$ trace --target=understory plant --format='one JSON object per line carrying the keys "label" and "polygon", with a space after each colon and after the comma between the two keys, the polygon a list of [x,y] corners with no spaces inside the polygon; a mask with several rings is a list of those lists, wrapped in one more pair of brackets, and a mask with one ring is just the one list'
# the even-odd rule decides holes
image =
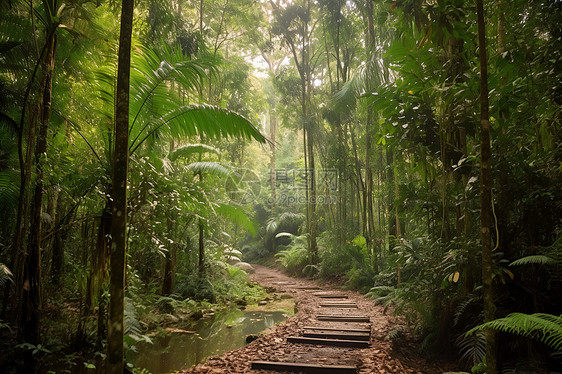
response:
{"label": "understory plant", "polygon": [[291,240],[290,244],[283,246],[284,248],[274,255],[288,273],[292,275],[302,275],[305,273],[305,269],[310,265],[308,254],[307,239],[307,235],[302,235],[296,236],[289,233],[280,233],[275,237],[289,237]]}

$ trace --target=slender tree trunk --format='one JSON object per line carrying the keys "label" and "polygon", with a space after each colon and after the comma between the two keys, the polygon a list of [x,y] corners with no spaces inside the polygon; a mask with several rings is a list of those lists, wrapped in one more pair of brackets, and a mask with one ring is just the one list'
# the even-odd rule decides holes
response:
{"label": "slender tree trunk", "polygon": [[52,85],[54,67],[56,43],[55,33],[52,33],[48,43],[46,54],[42,65],[41,98],[39,131],[35,151],[36,179],[31,210],[30,233],[24,263],[24,270],[22,300],[22,316],[20,328],[20,332],[24,341],[37,345],[40,341],[41,276],[42,209],[44,190],[44,167],[47,149],[47,139],[50,119],[51,115]]}
{"label": "slender tree trunk", "polygon": [[110,236],[112,221],[113,200],[108,196],[101,214],[99,224],[97,231],[97,235],[93,235],[95,241],[93,246],[94,250],[91,261],[90,272],[87,282],[84,307],[85,316],[90,315],[95,303],[95,296],[103,285],[107,275],[107,265],[111,244]]}
{"label": "slender tree trunk", "polygon": [[129,118],[129,93],[132,27],[133,23],[134,0],[123,0],[122,5],[116,95],[115,140],[115,148],[113,162],[112,194],[113,202],[111,232],[112,241],[110,263],[110,292],[106,370],[106,374],[122,374],[124,369],[124,297],[126,262],[127,238],[127,189],[129,150],[128,138]]}
{"label": "slender tree trunk", "polygon": [[[30,112],[26,137],[26,150],[25,161],[23,154],[23,118],[20,124],[21,127],[18,136],[18,155],[20,171],[20,188],[18,202],[16,222],[13,240],[10,268],[15,275],[15,284],[22,284],[23,280],[23,260],[24,251],[23,249],[25,241],[24,237],[27,230],[29,219],[29,211],[31,198],[30,195],[31,172],[33,160],[33,150],[35,146],[37,121],[38,105],[34,105]],[[16,287],[15,294],[11,302],[11,321],[19,325],[18,317],[21,317],[21,297],[22,289]],[[4,297],[2,313],[2,317],[6,316],[11,285],[7,284],[4,291]]]}
{"label": "slender tree trunk", "polygon": [[311,263],[316,264],[318,261],[318,254],[317,237],[318,233],[317,226],[316,199],[316,187],[315,164],[313,145],[314,144],[312,131],[307,131],[308,138],[307,145],[309,156],[308,170],[306,172],[306,177],[310,182],[309,186],[310,190],[308,201],[310,217],[309,224],[309,254]]}
{"label": "slender tree trunk", "polygon": [[46,212],[49,218],[46,220],[44,219],[42,230],[44,231],[42,246],[43,259],[42,272],[45,274],[50,274],[51,272],[53,251],[54,239],[54,232],[57,226],[57,221],[58,199],[60,189],[58,185],[54,185],[48,190],[47,197]]}
{"label": "slender tree trunk", "polygon": [[[399,206],[398,201],[400,196],[399,193],[399,189],[398,176],[396,172],[396,166],[394,163],[393,167],[394,173],[394,210],[395,216],[396,234],[396,238],[399,243],[402,235],[401,225],[399,217]],[[401,283],[402,275],[402,265],[398,263],[397,270],[397,287],[400,287]]]}
{"label": "slender tree trunk", "polygon": [[201,277],[205,274],[205,257],[204,236],[204,224],[203,219],[199,218],[198,226],[199,232],[199,239],[198,246],[199,250],[198,265],[198,272]]}
{"label": "slender tree trunk", "polygon": [[[480,192],[481,208],[482,276],[484,307],[484,321],[489,322],[495,318],[495,307],[493,298],[492,265],[491,227],[492,197],[491,152],[491,141],[489,117],[486,41],[483,0],[476,0],[477,12],[478,36],[480,71],[480,98],[481,148]],[[493,329],[485,329],[486,345],[486,374],[497,374],[496,337]]]}
{"label": "slender tree trunk", "polygon": [[67,238],[69,231],[69,224],[75,215],[77,205],[75,205],[65,216],[61,218],[53,234],[51,267],[50,268],[50,276],[52,284],[56,286],[60,284],[60,280],[61,276],[64,272],[64,244]]}
{"label": "slender tree trunk", "polygon": [[270,140],[272,144],[271,148],[270,167],[270,173],[271,197],[272,201],[271,208],[273,210],[276,204],[276,145],[277,123],[278,119],[277,118],[274,107],[272,107],[270,111]]}
{"label": "slender tree trunk", "polygon": [[505,51],[505,37],[506,39],[505,30],[505,21],[504,4],[504,0],[498,0],[496,5],[497,9],[497,15],[498,19],[497,24],[497,49],[500,54]]}
{"label": "slender tree trunk", "polygon": [[175,248],[175,243],[173,243],[171,248],[166,253],[165,257],[164,274],[162,287],[161,294],[164,296],[168,296],[172,293],[174,285],[175,270],[174,261],[175,253],[176,249]]}

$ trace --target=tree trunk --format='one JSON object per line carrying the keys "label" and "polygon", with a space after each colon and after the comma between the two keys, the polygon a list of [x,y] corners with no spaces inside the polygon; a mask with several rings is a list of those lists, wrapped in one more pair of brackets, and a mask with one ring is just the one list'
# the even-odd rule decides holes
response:
{"label": "tree trunk", "polygon": [[[33,151],[36,140],[36,136],[38,105],[34,105],[30,111],[26,136],[26,149],[25,162],[23,155],[23,118],[20,125],[22,127],[18,136],[18,153],[20,172],[20,187],[15,228],[13,239],[10,267],[15,275],[15,285],[23,284],[23,249],[25,241],[24,237],[27,231],[29,221],[30,195],[31,172],[33,160]],[[20,318],[21,302],[22,289],[16,288],[16,293],[11,302],[12,309],[10,319],[14,322]],[[4,297],[2,313],[2,319],[6,316],[11,286],[7,284],[4,291]]]}
{"label": "tree trunk", "polygon": [[312,131],[307,131],[308,139],[307,144],[309,157],[308,158],[308,169],[306,172],[306,177],[310,182],[309,188],[310,190],[308,201],[310,218],[309,221],[309,254],[311,264],[315,264],[319,261],[318,254],[318,249],[317,240],[318,230],[316,208],[316,193],[317,195],[316,187],[315,164],[313,145],[314,144]]}
{"label": "tree trunk", "polygon": [[58,202],[60,187],[54,184],[49,190],[47,197],[47,201],[46,212],[48,216],[48,221],[43,230],[46,233],[43,236],[42,251],[45,255],[43,258],[43,265],[42,270],[46,275],[51,273],[54,239],[54,232],[57,231],[57,220]]}
{"label": "tree trunk", "polygon": [[199,247],[198,268],[198,272],[201,277],[205,274],[205,257],[204,236],[204,224],[203,219],[199,218],[198,226],[199,232],[199,240],[198,245],[199,243],[198,249]]}
{"label": "tree trunk", "polygon": [[69,224],[75,214],[78,205],[74,205],[71,209],[59,222],[53,234],[52,249],[52,255],[50,273],[51,283],[56,286],[60,284],[60,278],[64,271],[64,244],[67,238],[69,231]]}
{"label": "tree trunk", "polygon": [[272,107],[270,111],[270,140],[272,144],[271,146],[270,169],[271,201],[272,201],[271,206],[272,212],[276,205],[276,145],[277,123],[278,120],[275,111],[275,107]]}
{"label": "tree trunk", "polygon": [[497,18],[498,16],[497,25],[497,49],[500,54],[505,51],[506,38],[505,29],[505,21],[504,4],[504,0],[498,0],[496,5],[497,9]]}
{"label": "tree trunk", "polygon": [[20,323],[20,333],[24,341],[35,345],[40,342],[41,276],[41,251],[42,229],[42,210],[44,190],[44,165],[46,156],[48,131],[51,114],[52,88],[56,43],[55,33],[50,33],[51,37],[48,41],[46,53],[42,65],[42,76],[40,88],[40,95],[41,99],[39,131],[35,151],[36,180],[31,211],[30,233],[24,263],[24,270],[22,298],[22,315]]}
{"label": "tree trunk", "polygon": [[113,202],[111,232],[112,237],[110,264],[110,292],[106,370],[106,374],[122,374],[124,369],[124,296],[127,242],[127,185],[129,152],[128,154],[129,101],[130,62],[131,56],[131,39],[133,19],[134,0],[123,0],[122,5],[117,79],[116,96],[115,137],[115,148],[113,161],[112,194]]}
{"label": "tree trunk", "polygon": [[[491,193],[492,189],[490,132],[487,72],[487,60],[483,0],[476,0],[477,10],[478,37],[480,70],[480,89],[481,157],[480,182],[481,216],[482,274],[484,309],[484,321],[488,322],[494,319],[495,313],[495,307],[493,298],[492,265],[491,227],[492,197]],[[485,329],[486,343],[486,374],[497,374],[496,337],[493,329]]]}

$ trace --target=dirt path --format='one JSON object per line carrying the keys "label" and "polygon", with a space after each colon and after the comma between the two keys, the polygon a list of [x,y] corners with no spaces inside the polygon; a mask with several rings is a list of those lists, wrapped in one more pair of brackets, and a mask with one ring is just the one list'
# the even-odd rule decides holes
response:
{"label": "dirt path", "polygon": [[[398,347],[388,339],[389,332],[401,325],[396,319],[383,313],[383,307],[375,306],[373,301],[355,292],[337,290],[322,286],[311,280],[291,278],[274,269],[256,265],[256,272],[251,275],[252,280],[277,292],[290,293],[295,299],[298,312],[287,319],[285,323],[273,327],[264,333],[261,337],[244,347],[236,350],[227,352],[221,356],[209,358],[206,362],[184,371],[186,373],[271,373],[273,371],[251,370],[251,361],[267,361],[298,362],[331,365],[347,365],[358,366],[359,372],[365,374],[377,373],[381,374],[410,373],[436,374],[455,370],[440,363],[430,363],[419,357],[413,344],[402,345]],[[300,336],[304,327],[312,325],[316,327],[359,328],[371,328],[371,345],[367,348],[350,348],[334,347],[305,344],[287,343],[287,336]],[[346,302],[357,303],[357,310],[320,307],[325,301],[313,295],[324,291],[330,291],[347,295]],[[348,322],[323,322],[316,319],[318,314],[366,315],[370,316],[370,323]]]}

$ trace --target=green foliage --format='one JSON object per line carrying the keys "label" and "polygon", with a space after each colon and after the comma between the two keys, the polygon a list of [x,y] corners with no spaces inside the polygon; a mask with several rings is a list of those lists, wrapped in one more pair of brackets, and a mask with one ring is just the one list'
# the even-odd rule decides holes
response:
{"label": "green foliage", "polygon": [[558,316],[542,313],[529,314],[519,313],[511,313],[508,316],[485,323],[475,327],[467,332],[466,335],[469,336],[486,328],[490,328],[497,331],[506,332],[537,340],[545,344],[555,351],[562,351],[562,316]]}
{"label": "green foliage", "polygon": [[137,310],[131,299],[125,296],[124,315],[124,324],[125,328],[124,333],[124,340],[126,345],[126,349],[135,349],[134,346],[135,343],[142,342],[152,343],[150,337],[143,333],[140,321],[139,322]]}
{"label": "green foliage", "polygon": [[[131,76],[130,135],[128,306],[129,343],[133,345],[161,313],[207,308],[209,300],[225,304],[254,297],[262,291],[250,284],[244,271],[224,264],[241,257],[233,252],[241,248],[246,261],[272,261],[272,255],[293,274],[317,273],[322,278],[339,280],[403,314],[426,348],[454,348],[455,337],[463,360],[470,365],[482,361],[482,341],[478,332],[464,338],[464,333],[481,321],[478,169],[479,165],[478,72],[473,5],[459,0],[383,2],[318,1],[308,10],[297,2],[260,14],[273,3],[240,0],[205,3],[204,30],[198,30],[199,14],[181,2],[140,2],[137,6]],[[63,264],[61,286],[45,285],[45,335],[63,341],[59,333],[81,325],[85,346],[96,342],[96,322],[90,315],[74,320],[82,313],[90,269],[103,270],[105,263],[96,239],[106,236],[99,218],[110,191],[116,47],[119,8],[115,2],[68,1],[56,10],[52,2],[10,1],[0,6],[0,139],[0,287],[11,286],[13,276],[2,263],[9,263],[23,168],[35,145],[29,135],[41,93],[37,92],[42,69],[39,56],[50,31],[57,32],[51,120],[45,171],[46,211],[53,220],[45,221],[43,275],[50,280],[57,247]],[[488,64],[493,147],[495,275],[498,311],[545,311],[556,314],[562,309],[561,237],[560,94],[561,69],[560,1],[504,1],[504,10],[489,6]],[[241,169],[251,170],[261,182],[261,199],[270,191],[270,152],[259,129],[274,130],[271,119],[277,119],[276,168],[304,168],[302,129],[314,121],[313,156],[317,167],[337,170],[336,204],[316,204],[320,263],[312,266],[308,260],[305,203],[287,206],[260,199],[255,206],[233,203],[244,177]],[[521,315],[496,324],[494,328],[545,341],[556,331],[545,326],[549,320],[538,314],[527,323]],[[296,57],[312,59],[298,68],[287,63],[286,44],[299,37],[307,49]],[[199,222],[203,223],[208,275],[197,276]],[[252,76],[256,67],[247,62],[255,54],[267,59],[269,79]],[[302,72],[310,78],[308,112],[299,113]],[[164,274],[174,270],[175,294],[158,299]],[[293,180],[277,181],[277,196],[296,193],[299,175]],[[500,334],[499,344],[504,358],[510,346]],[[504,17],[505,41],[498,30],[500,15]],[[304,24],[315,25],[304,35]],[[266,14],[275,15],[273,26]],[[243,142],[256,139],[255,147]]]}
{"label": "green foliage", "polygon": [[542,265],[554,265],[558,264],[558,262],[550,257],[549,257],[545,255],[529,255],[531,256],[526,256],[510,263],[510,266],[521,266],[533,264]]}
{"label": "green foliage", "polygon": [[305,235],[296,236],[292,234],[287,233],[291,239],[291,243],[284,249],[275,254],[276,259],[280,262],[287,272],[293,275],[304,275],[304,270],[309,264],[308,251],[307,236]]}
{"label": "green foliage", "polygon": [[53,352],[44,346],[41,344],[33,345],[35,344],[26,343],[17,344],[15,348],[19,348],[29,350],[30,350],[33,356],[38,355],[49,354]]}
{"label": "green foliage", "polygon": [[224,217],[229,219],[232,223],[239,225],[254,237],[257,233],[254,222],[250,219],[243,209],[232,205],[224,204],[219,204],[214,208],[218,214]]}
{"label": "green foliage", "polygon": [[193,162],[186,166],[186,170],[192,171],[194,173],[205,173],[214,174],[220,176],[225,177],[229,176],[233,171],[228,167],[216,162],[204,161],[199,162]]}
{"label": "green foliage", "polygon": [[7,266],[1,263],[0,264],[0,287],[4,287],[5,285],[9,283],[13,283],[13,275],[12,273]]}
{"label": "green foliage", "polygon": [[195,155],[205,153],[213,153],[218,154],[220,153],[218,149],[214,147],[204,144],[190,144],[181,146],[171,152],[167,157],[173,162],[179,157],[185,158],[189,158],[191,155]]}
{"label": "green foliage", "polygon": [[0,206],[1,204],[0,213],[5,217],[13,217],[15,212],[19,195],[19,182],[17,181],[18,175],[12,171],[8,170],[0,170]]}
{"label": "green foliage", "polygon": [[352,244],[347,241],[343,247],[337,244],[334,232],[323,232],[319,238],[319,246],[320,268],[319,276],[324,279],[334,279],[338,277],[342,277],[349,269],[353,267],[353,256],[350,254],[354,249]]}
{"label": "green foliage", "polygon": [[305,215],[301,213],[288,212],[284,212],[277,216],[268,219],[266,229],[266,235],[271,236],[275,236],[279,233],[282,228],[291,227],[297,227],[301,225],[305,219]]}
{"label": "green foliage", "polygon": [[215,290],[213,284],[208,278],[204,277],[193,277],[187,279],[176,287],[176,291],[182,298],[186,298],[198,300],[205,300],[209,302],[215,302],[216,298]]}
{"label": "green foliage", "polygon": [[468,363],[471,366],[476,366],[483,362],[485,358],[486,350],[486,344],[484,335],[481,331],[470,335],[461,335],[457,340],[457,344],[459,348],[461,356],[461,360]]}
{"label": "green foliage", "polygon": [[277,245],[281,244],[285,245],[289,243],[289,240],[284,238],[290,238],[290,235],[284,237],[282,236],[278,237],[278,233],[285,232],[292,235],[297,235],[300,227],[304,224],[305,219],[305,215],[301,213],[287,212],[283,212],[283,213],[269,217],[267,220],[265,227],[264,240],[264,245],[270,252],[274,252]]}

